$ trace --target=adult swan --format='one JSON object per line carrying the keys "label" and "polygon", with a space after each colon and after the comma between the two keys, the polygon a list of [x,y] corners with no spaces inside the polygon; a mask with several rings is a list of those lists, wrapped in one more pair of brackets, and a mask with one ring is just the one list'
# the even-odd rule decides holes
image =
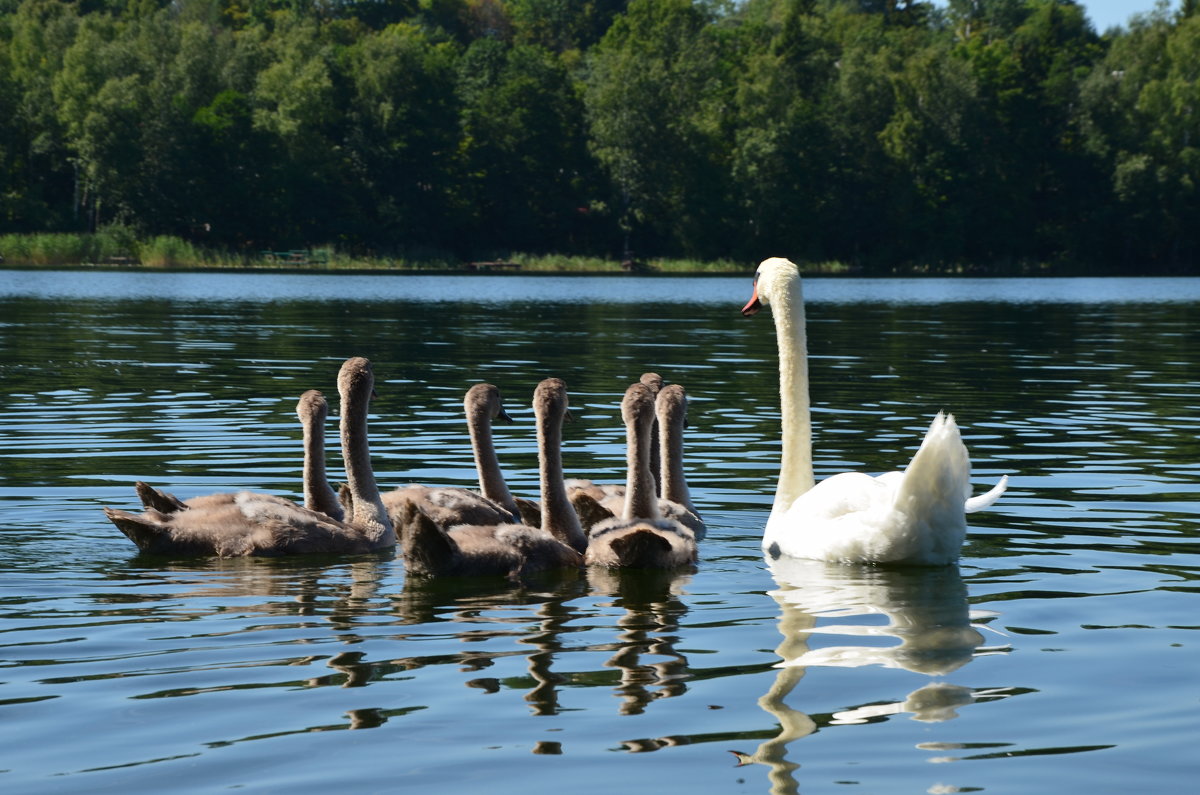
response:
{"label": "adult swan", "polygon": [[751,317],[765,304],[771,307],[776,327],[779,354],[782,427],[782,456],[777,492],[763,537],[763,548],[775,558],[780,555],[848,563],[939,565],[957,561],[966,532],[965,514],[980,510],[994,503],[1006,489],[1007,475],[986,495],[970,497],[970,460],[953,417],[939,412],[907,469],[874,477],[854,472],[836,474],[814,485],[804,309],[801,282],[797,266],[785,258],[772,258],[762,261],[756,272],[753,296],[741,312]]}

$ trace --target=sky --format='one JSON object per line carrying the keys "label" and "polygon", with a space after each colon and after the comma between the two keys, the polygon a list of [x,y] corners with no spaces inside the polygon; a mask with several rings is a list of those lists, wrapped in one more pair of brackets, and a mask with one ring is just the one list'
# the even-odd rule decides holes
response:
{"label": "sky", "polygon": [[[1129,19],[1132,15],[1152,11],[1156,5],[1156,0],[1078,0],[1079,4],[1085,8],[1085,12],[1098,33],[1102,33],[1110,27],[1126,27]],[[1170,0],[1169,7],[1173,10],[1179,8],[1179,0]],[[945,5],[945,0],[937,0],[939,5]]]}
{"label": "sky", "polygon": [[[1102,33],[1110,27],[1119,26],[1125,27],[1131,15],[1152,11],[1156,5],[1156,0],[1079,0],[1080,5],[1084,7],[1088,16],[1097,32]],[[1179,4],[1178,0],[1172,0],[1169,7],[1173,10],[1178,8]]]}

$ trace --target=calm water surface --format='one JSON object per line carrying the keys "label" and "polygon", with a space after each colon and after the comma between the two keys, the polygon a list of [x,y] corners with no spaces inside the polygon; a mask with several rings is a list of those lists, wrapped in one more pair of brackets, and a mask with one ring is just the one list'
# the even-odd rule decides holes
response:
{"label": "calm water surface", "polygon": [[[1190,792],[1200,729],[1200,485],[1200,280],[808,280],[817,477],[850,468],[876,472],[904,465],[935,412],[953,410],[965,432],[977,492],[1009,473],[1010,491],[994,509],[974,516],[961,566],[904,572],[763,559],[758,546],[780,456],[774,338],[768,316],[741,318],[750,279],[358,276],[0,272],[0,786],[7,792],[287,791],[438,792],[656,791],[710,793]],[[474,474],[460,409],[463,392],[480,379],[499,384],[516,423],[496,430],[500,456],[515,492],[536,493],[531,389],[548,374],[568,381],[576,421],[566,427],[569,474],[620,481],[624,458],[618,403],[625,386],[650,369],[689,389],[688,478],[710,528],[697,571],[672,576],[591,574],[512,585],[484,580],[411,581],[392,556],[274,561],[169,561],[145,558],[103,517],[100,506],[135,507],[132,481],[145,478],[184,497],[242,487],[294,496],[299,488],[297,395],[314,386],[334,395],[337,366],[351,354],[371,357],[379,381],[371,421],[373,456],[380,481],[469,484]],[[341,478],[340,456],[330,455],[331,478]]]}

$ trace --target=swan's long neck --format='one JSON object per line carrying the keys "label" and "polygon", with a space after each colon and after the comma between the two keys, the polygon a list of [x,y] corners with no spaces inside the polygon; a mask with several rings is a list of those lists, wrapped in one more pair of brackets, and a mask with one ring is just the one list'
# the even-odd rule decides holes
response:
{"label": "swan's long neck", "polygon": [[631,418],[627,425],[627,462],[628,470],[625,507],[622,518],[626,520],[639,519],[660,519],[654,480],[650,467],[650,446],[653,415],[652,410]]}
{"label": "swan's long neck", "polygon": [[395,545],[396,537],[376,483],[370,458],[367,421],[369,398],[343,393],[340,433],[348,486],[352,496],[352,515],[347,521],[363,530],[373,545],[381,547]]}
{"label": "swan's long neck", "polygon": [[770,518],[782,515],[796,499],[813,487],[812,449],[804,303],[801,282],[797,277],[780,295],[771,297],[770,304],[776,328],[779,355],[782,434],[782,454],[778,486]]}
{"label": "swan's long neck", "polygon": [[552,417],[550,411],[539,406],[537,413],[537,424],[541,509],[541,529],[580,552],[586,550],[587,538],[577,515],[569,499],[563,475],[562,454],[562,425],[564,414],[558,413]]}
{"label": "swan's long neck", "polygon": [[486,498],[495,502],[511,513],[516,521],[520,521],[520,515],[515,501],[502,474],[493,441],[491,421],[485,408],[475,408],[468,415],[468,428],[471,438],[481,494]]}
{"label": "swan's long neck", "polygon": [[333,518],[341,520],[343,513],[335,493],[328,483],[325,460],[324,421],[327,415],[323,411],[309,413],[302,416],[304,455],[303,484],[306,508],[324,513]]}
{"label": "swan's long neck", "polygon": [[660,448],[662,452],[659,483],[660,495],[663,499],[676,503],[692,510],[690,495],[683,464],[683,420],[681,416],[677,417],[659,416],[658,421]]}

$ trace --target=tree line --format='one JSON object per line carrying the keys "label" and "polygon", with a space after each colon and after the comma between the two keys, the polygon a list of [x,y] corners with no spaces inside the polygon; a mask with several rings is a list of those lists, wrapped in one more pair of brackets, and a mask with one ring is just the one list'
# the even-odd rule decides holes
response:
{"label": "tree line", "polygon": [[324,245],[368,255],[500,257],[512,252],[747,260],[781,253],[798,260],[846,262],[870,273],[917,267],[1012,272],[1047,267],[1063,272],[1194,273],[1200,247],[1200,0],[1137,17],[1126,27],[1099,33],[1071,0],[674,0],[0,0],[0,234],[91,230],[117,224],[145,235],[174,235],[200,245],[242,251]]}

